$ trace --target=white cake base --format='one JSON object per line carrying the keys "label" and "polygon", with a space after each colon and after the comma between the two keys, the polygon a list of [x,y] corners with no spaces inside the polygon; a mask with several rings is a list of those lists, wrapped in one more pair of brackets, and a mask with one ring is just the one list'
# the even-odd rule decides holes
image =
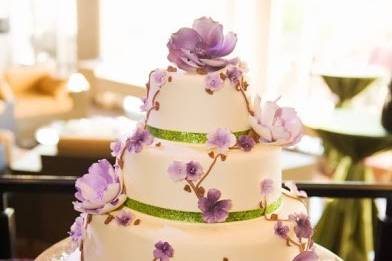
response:
{"label": "white cake base", "polygon": [[[92,220],[88,227],[84,243],[84,261],[105,261],[109,260],[124,261],[134,260],[143,261],[153,261],[153,254],[154,244],[160,240],[169,242],[174,249],[174,257],[169,260],[177,261],[219,261],[225,258],[230,261],[241,261],[272,260],[291,261],[299,252],[298,248],[293,246],[287,247],[285,241],[274,234],[275,221],[267,221],[264,217],[246,221],[216,224],[198,224],[171,221],[149,216],[133,211],[134,217],[141,219],[141,224],[123,227],[113,222],[107,225],[103,224],[106,216],[94,215]],[[282,206],[277,213],[279,217],[284,218],[293,213],[306,213],[306,209],[302,203],[294,199],[284,197]]]}

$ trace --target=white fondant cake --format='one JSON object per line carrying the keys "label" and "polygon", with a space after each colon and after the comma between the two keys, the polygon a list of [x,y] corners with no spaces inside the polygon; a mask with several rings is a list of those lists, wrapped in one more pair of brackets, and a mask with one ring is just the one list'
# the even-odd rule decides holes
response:
{"label": "white fondant cake", "polygon": [[253,107],[246,92],[247,87],[242,66],[236,59],[228,60],[221,58],[233,50],[236,40],[235,34],[230,33],[223,37],[221,24],[204,17],[195,21],[192,28],[183,28],[173,35],[168,44],[170,61],[176,64],[178,68],[158,69],[150,73],[143,109],[146,113],[146,118],[128,139],[111,144],[112,153],[117,159],[114,167],[108,161],[102,160],[92,165],[87,174],[78,179],[75,208],[82,213],[71,228],[70,236],[81,250],[81,256],[84,261],[131,260],[143,261],[153,260],[202,261],[304,260],[308,261],[319,260],[313,248],[312,231],[302,199],[305,195],[292,186],[282,190],[280,155],[282,146],[295,144],[301,137],[302,125],[293,109],[278,106],[276,102],[268,102],[260,108],[260,98]]}

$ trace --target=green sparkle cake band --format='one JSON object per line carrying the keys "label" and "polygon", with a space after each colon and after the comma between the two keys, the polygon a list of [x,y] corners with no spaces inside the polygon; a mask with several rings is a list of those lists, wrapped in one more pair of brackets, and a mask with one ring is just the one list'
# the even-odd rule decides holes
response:
{"label": "green sparkle cake band", "polygon": [[[148,215],[170,220],[178,221],[182,221],[192,223],[205,223],[202,219],[202,214],[199,212],[193,212],[176,210],[163,208],[143,203],[133,199],[129,198],[125,201],[125,206],[129,208]],[[229,222],[242,221],[256,218],[264,216],[266,214],[270,214],[277,210],[280,206],[282,202],[282,197],[278,197],[280,198],[270,204],[265,208],[260,208],[252,210],[232,212],[230,212],[228,217],[225,222]]]}
{"label": "green sparkle cake band", "polygon": [[[208,142],[207,141],[207,134],[205,133],[187,132],[171,130],[157,128],[148,125],[146,126],[149,131],[154,137],[171,141],[200,144]],[[233,133],[237,138],[242,135],[248,134],[249,130],[247,130],[243,131],[233,132]]]}

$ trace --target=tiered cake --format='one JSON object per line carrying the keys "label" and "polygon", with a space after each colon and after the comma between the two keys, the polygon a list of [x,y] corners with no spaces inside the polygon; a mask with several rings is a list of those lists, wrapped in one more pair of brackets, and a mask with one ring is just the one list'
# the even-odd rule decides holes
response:
{"label": "tiered cake", "polygon": [[82,261],[130,261],[172,260],[187,261],[211,261],[228,260],[245,261],[268,260],[319,260],[313,249],[312,232],[302,199],[305,195],[292,186],[281,189],[281,147],[295,144],[302,136],[302,125],[293,109],[278,106],[276,101],[261,104],[259,97],[252,106],[247,91],[248,85],[245,78],[246,67],[237,59],[223,59],[234,49],[237,39],[234,33],[223,34],[221,24],[204,17],[194,21],[193,28],[183,28],[172,35],[168,44],[170,61],[176,66],[155,70],[150,73],[146,96],[142,108],[146,113],[146,118],[129,138],[112,143],[112,152],[117,162],[113,167],[105,160],[94,163],[86,174],[77,180],[75,209],[82,213],[71,228],[70,236],[82,251]]}

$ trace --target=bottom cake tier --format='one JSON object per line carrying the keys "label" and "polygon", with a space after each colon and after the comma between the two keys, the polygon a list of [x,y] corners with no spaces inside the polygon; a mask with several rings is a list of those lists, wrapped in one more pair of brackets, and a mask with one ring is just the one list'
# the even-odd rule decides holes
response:
{"label": "bottom cake tier", "polygon": [[[174,256],[169,260],[186,261],[219,261],[223,260],[236,261],[253,261],[268,260],[287,261],[292,260],[300,252],[295,245],[288,246],[285,240],[275,234],[274,229],[276,221],[268,220],[263,217],[250,220],[216,224],[187,223],[153,217],[131,210],[134,219],[139,219],[140,223],[127,226],[119,226],[115,221],[105,225],[106,216],[94,215],[88,226],[83,246],[84,261],[106,261],[110,260],[121,261],[128,261],[132,260],[143,261],[160,260],[154,259],[153,252],[158,241],[169,242],[174,250]],[[280,219],[285,219],[291,214],[307,213],[305,206],[298,200],[283,196],[282,206],[276,213]],[[289,226],[292,232],[292,222],[282,222]]]}

